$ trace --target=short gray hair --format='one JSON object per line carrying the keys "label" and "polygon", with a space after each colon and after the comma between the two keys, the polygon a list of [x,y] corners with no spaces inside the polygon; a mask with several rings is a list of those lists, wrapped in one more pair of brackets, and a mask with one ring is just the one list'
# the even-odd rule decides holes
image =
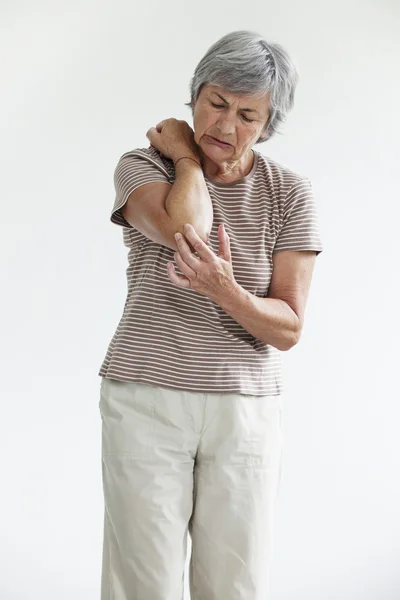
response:
{"label": "short gray hair", "polygon": [[212,45],[197,66],[190,82],[191,102],[184,104],[191,108],[194,114],[194,107],[203,85],[207,84],[220,86],[231,93],[245,95],[270,93],[270,113],[267,123],[266,135],[258,139],[255,143],[261,143],[267,140],[276,133],[280,134],[279,127],[285,120],[288,112],[292,109],[294,102],[294,93],[299,78],[297,70],[287,53],[280,44],[267,42],[262,36],[255,32],[241,30],[229,33]]}

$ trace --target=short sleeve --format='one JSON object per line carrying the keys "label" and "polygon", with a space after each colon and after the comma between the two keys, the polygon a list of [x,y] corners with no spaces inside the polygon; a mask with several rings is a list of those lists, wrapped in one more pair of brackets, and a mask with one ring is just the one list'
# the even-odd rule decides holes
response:
{"label": "short sleeve", "polygon": [[316,251],[317,255],[323,251],[323,247],[321,239],[316,205],[312,185],[309,179],[304,178],[299,180],[291,187],[286,196],[283,212],[282,225],[275,244],[273,252],[285,250],[292,251],[299,251],[303,250]]}
{"label": "short sleeve", "polygon": [[121,209],[127,201],[130,194],[135,190],[144,184],[156,182],[162,182],[171,183],[171,179],[169,170],[164,164],[159,155],[153,148],[146,149],[144,148],[130,151],[121,156],[114,172],[114,184],[116,195],[110,219],[115,224],[132,229],[132,227],[124,218],[121,213]]}

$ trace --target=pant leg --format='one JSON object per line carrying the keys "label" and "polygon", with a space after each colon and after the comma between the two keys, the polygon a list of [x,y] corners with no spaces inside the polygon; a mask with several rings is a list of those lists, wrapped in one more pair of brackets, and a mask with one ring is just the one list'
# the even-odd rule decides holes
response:
{"label": "pant leg", "polygon": [[189,571],[191,600],[268,600],[270,596],[270,576],[272,556],[274,507],[280,485],[283,436],[281,428],[282,414],[281,396],[214,395],[210,394],[207,399],[205,425],[199,445],[194,474],[195,489],[193,514],[189,526],[192,542],[192,552]]}
{"label": "pant leg", "polygon": [[99,405],[102,419],[102,473],[105,507],[102,574],[101,583],[101,600],[182,600],[184,571],[187,549],[187,531],[193,505],[193,459],[197,439],[191,427],[184,393],[152,386],[103,378]]}

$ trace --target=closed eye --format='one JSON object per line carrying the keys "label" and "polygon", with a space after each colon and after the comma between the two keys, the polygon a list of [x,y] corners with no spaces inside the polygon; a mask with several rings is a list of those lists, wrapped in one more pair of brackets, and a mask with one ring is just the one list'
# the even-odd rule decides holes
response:
{"label": "closed eye", "polygon": [[[224,108],[224,105],[219,105],[214,103],[210,101],[213,107],[218,108]],[[244,115],[242,115],[242,118],[247,122],[253,122],[253,120],[249,119]]]}

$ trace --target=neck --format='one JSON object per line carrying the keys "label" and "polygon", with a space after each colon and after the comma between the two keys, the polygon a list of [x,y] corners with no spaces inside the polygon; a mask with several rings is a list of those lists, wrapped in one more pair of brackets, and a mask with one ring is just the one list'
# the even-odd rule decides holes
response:
{"label": "neck", "polygon": [[254,164],[254,152],[250,149],[245,156],[238,160],[234,161],[228,161],[217,163],[212,160],[199,148],[200,159],[203,171],[208,178],[217,182],[228,183],[241,179],[249,174]]}

